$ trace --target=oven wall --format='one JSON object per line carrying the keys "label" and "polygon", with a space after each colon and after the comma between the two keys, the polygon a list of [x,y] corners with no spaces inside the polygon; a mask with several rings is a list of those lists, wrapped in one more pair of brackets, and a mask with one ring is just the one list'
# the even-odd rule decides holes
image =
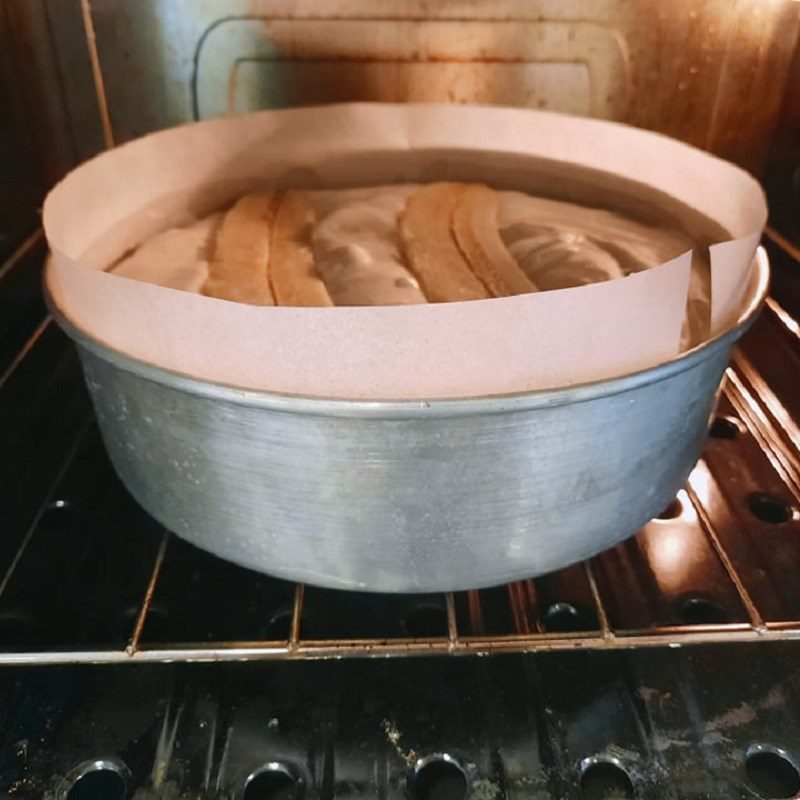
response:
{"label": "oven wall", "polygon": [[46,190],[75,164],[97,152],[103,146],[95,92],[91,79],[90,62],[79,0],[0,0],[0,267],[24,237],[37,227],[39,206]]}
{"label": "oven wall", "polygon": [[789,0],[425,0],[314,0],[310,2],[270,0],[91,0],[114,134],[119,141],[178,122],[268,107],[348,100],[494,103],[542,108],[619,120],[676,136],[758,171],[762,166],[773,133],[797,37],[800,6]]}
{"label": "oven wall", "polygon": [[790,0],[380,0],[78,0],[4,0],[0,6],[0,111],[9,122],[0,141],[0,209],[8,220],[24,194],[27,210],[39,201],[41,192],[71,166],[103,148],[103,136],[82,15],[91,14],[113,139],[119,142],[172,124],[255,109],[309,103],[360,100],[493,103],[549,109],[619,120],[676,136],[761,172],[775,128],[800,26],[800,4]]}

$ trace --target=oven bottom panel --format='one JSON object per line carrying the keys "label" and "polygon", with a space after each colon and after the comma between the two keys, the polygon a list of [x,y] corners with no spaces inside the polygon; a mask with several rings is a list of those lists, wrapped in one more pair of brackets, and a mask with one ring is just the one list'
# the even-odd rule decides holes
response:
{"label": "oven bottom panel", "polygon": [[710,798],[791,797],[800,787],[800,774],[790,754],[800,752],[800,680],[793,646],[776,642],[756,648],[732,644],[722,659],[715,647],[618,653],[571,653],[499,656],[486,659],[437,659],[279,664],[154,665],[124,668],[80,666],[1,671],[0,676],[0,717],[3,721],[0,754],[0,790],[13,799],[71,797],[197,798],[406,797],[447,799],[474,798]]}

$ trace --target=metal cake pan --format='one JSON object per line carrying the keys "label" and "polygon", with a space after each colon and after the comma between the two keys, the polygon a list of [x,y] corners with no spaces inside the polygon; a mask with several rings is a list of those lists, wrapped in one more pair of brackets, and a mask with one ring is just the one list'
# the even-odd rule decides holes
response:
{"label": "metal cake pan", "polygon": [[699,457],[732,346],[754,320],[767,291],[769,268],[760,249],[746,306],[735,327],[668,362],[622,377],[558,389],[508,395],[442,400],[377,401],[333,400],[258,392],[199,380],[144,363],[108,347],[77,328],[48,295],[53,314],[77,345],[102,435],[113,464],[132,495],[155,519],[187,541],[240,565],[279,577],[339,589],[391,592],[447,591],[483,587],[542,574],[589,557],[628,537],[670,503]]}

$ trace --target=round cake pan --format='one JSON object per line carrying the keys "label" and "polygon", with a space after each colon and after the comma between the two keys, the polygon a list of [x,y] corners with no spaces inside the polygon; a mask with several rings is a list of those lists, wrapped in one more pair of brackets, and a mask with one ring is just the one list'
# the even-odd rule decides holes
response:
{"label": "round cake pan", "polygon": [[700,455],[732,346],[754,319],[767,292],[767,257],[759,250],[747,304],[735,326],[674,360],[619,378],[553,390],[477,398],[390,402],[319,399],[257,392],[201,381],[149,365],[109,348],[75,327],[50,300],[55,317],[77,344],[102,435],[113,464],[133,496],[155,519],[187,541],[240,565],[278,577],[341,589],[392,592],[450,591],[488,586],[547,573],[595,554],[628,537],[671,502]]}

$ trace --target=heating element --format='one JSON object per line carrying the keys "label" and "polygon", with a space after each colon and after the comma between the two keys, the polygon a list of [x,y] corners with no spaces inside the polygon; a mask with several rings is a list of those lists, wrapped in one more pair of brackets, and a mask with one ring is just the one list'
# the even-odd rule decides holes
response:
{"label": "heating element", "polygon": [[[792,314],[770,298],[760,320],[738,349],[725,380],[706,452],[675,501],[633,538],[590,560],[550,575],[497,588],[442,595],[382,596],[324,590],[266,578],[203,553],[165,532],[134,503],[114,475],[92,421],[71,349],[48,319],[36,328],[3,376],[0,394],[10,405],[6,426],[20,427],[32,408],[44,417],[65,413],[64,398],[71,395],[74,420],[61,431],[63,449],[46,460],[51,482],[40,486],[40,502],[29,507],[29,525],[19,519],[2,545],[4,575],[0,584],[0,664],[87,663],[268,659],[484,653],[539,650],[612,649],[719,642],[770,641],[800,637],[800,479],[797,377],[800,373],[800,330]],[[767,238],[779,288],[798,264],[794,247],[775,232]],[[8,283],[42,253],[39,240],[28,241],[2,271]],[[33,377],[40,368],[53,372],[53,358],[64,374],[60,388],[43,392]],[[9,472],[31,484],[31,473],[19,470],[12,450]],[[32,419],[31,427],[47,432],[47,423]]]}

